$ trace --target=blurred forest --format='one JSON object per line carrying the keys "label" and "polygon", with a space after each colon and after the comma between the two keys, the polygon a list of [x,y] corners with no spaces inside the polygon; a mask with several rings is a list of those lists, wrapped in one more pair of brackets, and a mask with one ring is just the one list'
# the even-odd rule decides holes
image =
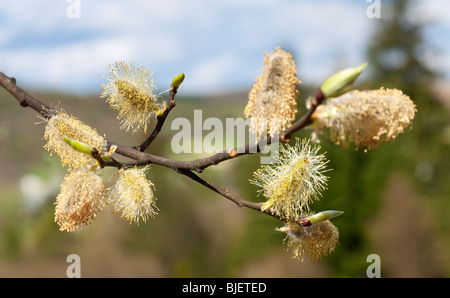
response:
{"label": "blurred forest", "polygon": [[[81,257],[81,277],[366,277],[367,255],[378,254],[381,259],[381,277],[450,277],[450,197],[449,153],[450,147],[450,88],[440,75],[427,67],[421,58],[428,45],[423,42],[423,25],[406,17],[409,0],[396,1],[388,8],[391,13],[378,20],[377,29],[367,48],[368,74],[363,81],[356,81],[355,89],[398,88],[410,96],[418,110],[412,127],[395,140],[367,153],[337,146],[327,140],[326,133],[320,138],[322,150],[330,161],[329,183],[322,199],[311,206],[314,211],[337,209],[346,212],[333,221],[340,231],[339,243],[334,253],[315,262],[294,260],[283,241],[285,235],[274,230],[283,224],[270,217],[246,208],[240,208],[213,192],[166,168],[153,165],[147,176],[155,185],[159,215],[145,224],[129,224],[117,215],[112,215],[106,210],[100,213],[92,224],[74,233],[60,232],[54,220],[54,203],[66,171],[60,165],[59,159],[43,149],[44,123],[33,110],[20,107],[15,99],[4,90],[0,90],[0,156],[2,167],[0,175],[0,277],[66,277],[66,256],[75,253]],[[170,122],[177,117],[193,118],[195,108],[203,110],[203,120],[209,117],[228,118],[243,117],[248,91],[205,97],[183,97],[182,85],[172,111],[162,132],[147,151],[175,159],[195,159],[202,154],[174,155],[169,144],[176,131],[170,131]],[[119,130],[115,113],[98,95],[82,96],[27,90],[42,101],[62,108],[98,130],[110,140],[129,145],[138,144],[147,137],[142,134],[128,134]],[[258,201],[257,188],[248,182],[259,165],[259,155],[240,157],[207,169],[202,176],[249,200]],[[300,85],[299,117],[306,111],[304,103],[307,97],[313,95],[317,87]],[[115,170],[105,168],[103,175],[106,184]],[[310,137],[312,130],[303,130],[295,136]]]}

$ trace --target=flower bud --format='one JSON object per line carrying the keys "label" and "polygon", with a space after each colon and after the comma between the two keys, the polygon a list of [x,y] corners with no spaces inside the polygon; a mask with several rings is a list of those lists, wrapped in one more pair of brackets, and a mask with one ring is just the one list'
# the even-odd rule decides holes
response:
{"label": "flower bud", "polygon": [[174,77],[172,81],[171,88],[176,89],[178,89],[181,84],[184,80],[185,79],[185,75],[186,74],[182,73]]}
{"label": "flower bud", "polygon": [[343,211],[331,210],[326,210],[328,211],[323,211],[316,214],[311,215],[304,218],[303,219],[303,220],[307,220],[310,224],[314,224],[340,216],[342,213],[343,215]]}
{"label": "flower bud", "polygon": [[71,147],[79,152],[89,155],[92,155],[95,151],[96,150],[92,147],[84,143],[76,141],[72,139],[65,136],[64,135],[64,139]]}
{"label": "flower bud", "polygon": [[334,74],[327,79],[322,85],[320,89],[326,98],[335,97],[343,94],[351,89],[353,83],[356,79],[363,71],[366,67],[368,63],[364,63],[356,67],[344,69]]}

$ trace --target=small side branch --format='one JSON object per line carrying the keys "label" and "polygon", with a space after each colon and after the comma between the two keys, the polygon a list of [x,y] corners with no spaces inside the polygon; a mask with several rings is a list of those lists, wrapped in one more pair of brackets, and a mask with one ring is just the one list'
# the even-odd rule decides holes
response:
{"label": "small side branch", "polygon": [[210,189],[224,197],[233,202],[240,207],[244,206],[256,210],[261,211],[261,207],[264,203],[257,203],[244,200],[234,195],[228,190],[217,186],[206,180],[205,180],[189,170],[178,170],[177,172],[188,177],[198,183]]}
{"label": "small side branch", "polygon": [[290,141],[291,137],[292,134],[302,129],[312,123],[312,121],[311,117],[314,112],[319,105],[324,101],[325,97],[322,91],[319,89],[316,93],[313,101],[310,108],[305,115],[296,122],[286,129],[283,134],[280,135],[280,141],[286,143]]}
{"label": "small side branch", "polygon": [[157,116],[157,123],[153,131],[147,139],[139,146],[137,148],[140,152],[144,152],[153,141],[158,135],[159,134],[166,119],[171,110],[175,107],[176,103],[174,99],[175,96],[177,92],[177,88],[171,88],[170,91],[169,95],[169,99],[166,107],[162,114]]}
{"label": "small side branch", "polygon": [[198,183],[208,188],[231,201],[240,207],[246,207],[260,212],[271,216],[283,222],[287,222],[291,221],[296,223],[302,226],[307,226],[311,225],[311,222],[304,218],[289,218],[283,217],[277,214],[270,209],[262,211],[261,208],[264,204],[261,202],[251,202],[238,197],[234,195],[228,190],[217,186],[213,184],[209,181],[203,179],[191,171],[189,170],[178,170],[177,172],[188,177]]}

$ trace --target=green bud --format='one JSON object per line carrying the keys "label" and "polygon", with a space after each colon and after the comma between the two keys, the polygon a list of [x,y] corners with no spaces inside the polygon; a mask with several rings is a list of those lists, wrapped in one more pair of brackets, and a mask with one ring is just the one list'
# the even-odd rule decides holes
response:
{"label": "green bud", "polygon": [[173,82],[172,80],[171,88],[178,89],[182,82],[184,81],[185,75],[186,74],[182,73],[174,77]]}
{"label": "green bud", "polygon": [[272,207],[274,204],[275,203],[272,198],[268,199],[261,207],[261,211],[263,211],[263,212],[268,209]]}
{"label": "green bud", "polygon": [[64,140],[74,149],[79,152],[86,154],[91,155],[96,151],[96,149],[84,143],[77,141],[74,140],[65,136],[64,135]]}
{"label": "green bud", "polygon": [[320,88],[325,97],[325,98],[336,97],[345,93],[351,89],[353,83],[356,79],[363,71],[366,67],[368,63],[364,63],[356,67],[344,69],[336,73],[331,76],[324,82]]}
{"label": "green bud", "polygon": [[342,213],[343,215],[343,211],[331,210],[326,210],[328,211],[323,211],[316,214],[311,215],[304,218],[301,220],[306,220],[313,224],[323,221],[331,219],[341,215]]}

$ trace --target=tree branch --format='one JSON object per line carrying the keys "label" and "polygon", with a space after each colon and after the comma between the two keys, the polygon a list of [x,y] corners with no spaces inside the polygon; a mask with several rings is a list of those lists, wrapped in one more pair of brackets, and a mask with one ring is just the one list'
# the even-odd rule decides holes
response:
{"label": "tree branch", "polygon": [[242,199],[234,195],[227,189],[222,188],[215,185],[208,181],[203,179],[191,171],[189,170],[177,170],[177,172],[188,177],[198,183],[212,190],[222,196],[233,202],[240,207],[246,207],[260,212],[271,216],[283,222],[291,221],[296,223],[302,226],[309,226],[311,223],[307,219],[303,218],[297,218],[293,219],[284,217],[276,214],[271,209],[265,210],[260,210],[264,203],[260,202],[253,202]]}
{"label": "tree branch", "polygon": [[17,99],[19,103],[22,107],[29,107],[39,113],[46,118],[50,118],[51,116],[50,112],[51,108],[45,104],[39,101],[30,95],[25,91],[17,86],[15,78],[6,76],[3,72],[0,72],[0,85],[4,87],[7,91]]}
{"label": "tree branch", "polygon": [[198,183],[212,190],[217,193],[233,202],[240,207],[244,207],[243,206],[260,211],[261,211],[261,207],[264,203],[257,203],[244,200],[232,194],[229,190],[216,186],[210,182],[201,178],[192,171],[188,170],[180,169],[182,170],[177,170],[177,172],[188,177]]}
{"label": "tree branch", "polygon": [[305,115],[296,122],[286,129],[284,133],[280,135],[280,141],[285,142],[289,142],[292,134],[302,129],[308,125],[312,123],[311,117],[314,112],[318,106],[322,103],[325,98],[325,97],[323,93],[320,89],[316,92],[314,100],[312,102],[311,106]]}
{"label": "tree branch", "polygon": [[148,153],[141,152],[134,147],[119,144],[111,142],[108,142],[108,146],[116,145],[117,147],[115,152],[121,155],[136,160],[133,162],[123,164],[125,167],[134,166],[141,166],[149,164],[156,164],[174,169],[192,170],[200,173],[205,169],[210,166],[216,165],[224,161],[235,158],[239,156],[261,152],[261,148],[258,144],[254,145],[246,145],[241,147],[229,149],[228,152],[223,151],[207,157],[189,161],[181,161],[168,159],[160,156],[156,156]]}
{"label": "tree branch", "polygon": [[136,147],[139,151],[144,152],[157,136],[161,130],[164,123],[168,115],[172,108],[174,108],[176,104],[174,98],[177,92],[177,88],[171,88],[170,90],[168,103],[163,113],[162,114],[157,116],[157,123],[153,131],[150,135],[140,146]]}

